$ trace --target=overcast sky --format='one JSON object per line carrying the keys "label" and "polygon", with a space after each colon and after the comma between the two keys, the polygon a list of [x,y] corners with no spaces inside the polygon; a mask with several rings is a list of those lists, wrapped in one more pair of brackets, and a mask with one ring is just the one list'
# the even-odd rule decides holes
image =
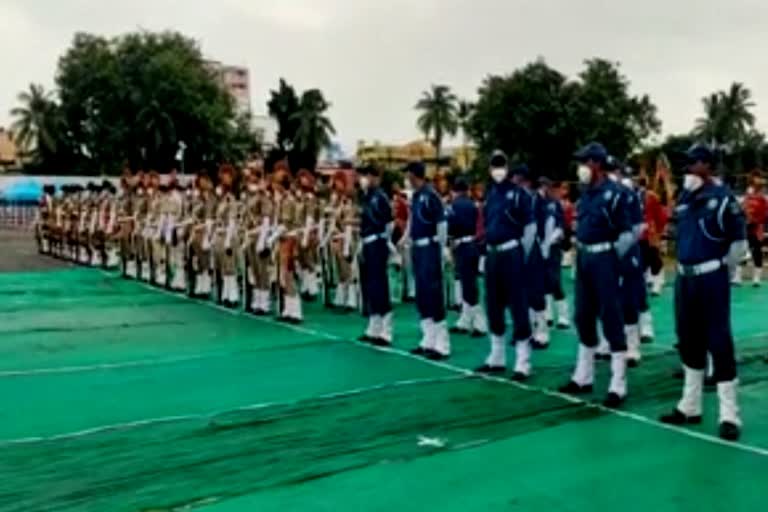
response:
{"label": "overcast sky", "polygon": [[418,137],[413,107],[421,92],[432,83],[448,83],[460,96],[472,99],[482,78],[489,73],[506,73],[539,56],[570,76],[577,72],[585,58],[598,56],[621,61],[635,93],[649,93],[659,109],[665,133],[689,130],[701,110],[700,97],[740,80],[755,92],[759,127],[768,128],[768,70],[762,60],[768,45],[768,3],[763,0],[646,0],[642,2],[619,0],[130,0],[0,0],[0,125],[7,125],[17,92],[33,81],[52,87],[56,63],[77,30],[112,35],[141,28],[150,30],[175,29],[197,39],[207,57],[251,68],[254,110],[263,111],[268,92],[282,76],[299,88],[319,87],[333,104],[330,114],[345,148],[354,148],[357,140],[404,141]]}

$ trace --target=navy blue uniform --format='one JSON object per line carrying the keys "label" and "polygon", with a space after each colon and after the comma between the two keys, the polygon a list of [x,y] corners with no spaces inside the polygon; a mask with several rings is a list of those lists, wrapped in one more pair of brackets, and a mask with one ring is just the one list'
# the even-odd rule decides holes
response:
{"label": "navy blue uniform", "polygon": [[370,315],[384,316],[392,310],[387,271],[387,263],[389,254],[387,226],[393,221],[392,211],[387,197],[380,188],[371,188],[362,196],[362,208],[360,230],[360,235],[363,246],[362,251],[363,260],[361,266],[363,296],[365,301],[364,310]]}
{"label": "navy blue uniform", "polygon": [[[623,257],[621,263],[621,291],[624,325],[636,325],[639,321],[639,313],[648,309],[647,304],[643,310],[642,300],[646,290],[641,250],[639,243],[635,243]],[[643,210],[636,192],[630,188],[620,184],[619,186],[624,196],[623,200],[631,226],[639,232],[640,227],[644,221]]]}
{"label": "navy blue uniform", "polygon": [[563,253],[563,244],[565,232],[564,211],[560,201],[549,198],[541,198],[546,212],[546,216],[543,241],[546,242],[546,237],[550,237],[550,233],[547,233],[546,224],[550,224],[552,230],[560,230],[561,235],[557,240],[553,242],[549,249],[549,256],[545,261],[546,269],[545,292],[552,295],[555,301],[561,301],[565,299],[564,291],[562,286],[561,273]]}
{"label": "navy blue uniform", "polygon": [[414,191],[411,201],[410,235],[412,242],[411,254],[416,291],[416,305],[421,319],[430,319],[437,323],[441,322],[446,318],[443,284],[443,276],[441,246],[438,240],[438,224],[445,221],[445,213],[441,198],[429,184],[425,184],[419,189]]}
{"label": "navy blue uniform", "polygon": [[531,197],[525,190],[509,181],[505,180],[499,183],[492,183],[487,192],[484,210],[484,220],[487,251],[485,270],[486,296],[486,307],[490,333],[496,336],[503,336],[505,332],[505,310],[511,309],[514,326],[513,341],[528,341],[531,336],[531,327],[525,285],[525,257],[522,241],[525,229],[533,220]]}
{"label": "navy blue uniform", "polygon": [[537,191],[528,191],[530,196],[533,219],[536,224],[536,236],[532,250],[527,262],[527,295],[529,307],[535,312],[544,312],[546,305],[545,297],[546,289],[546,270],[545,261],[541,251],[541,243],[545,235],[545,228],[547,216],[547,210],[545,201]]}
{"label": "navy blue uniform", "polygon": [[745,219],[739,204],[726,188],[708,182],[695,192],[683,192],[678,200],[674,215],[677,237],[678,272],[675,287],[675,308],[676,330],[681,358],[686,367],[696,370],[703,370],[706,366],[707,351],[711,352],[714,370],[714,379],[718,382],[728,382],[736,379],[736,367],[730,317],[730,294],[729,275],[726,260],[731,244],[746,239]]}
{"label": "navy blue uniform", "polygon": [[460,193],[452,202],[447,211],[448,233],[454,242],[453,256],[458,279],[461,284],[462,299],[468,306],[474,306],[478,304],[479,296],[477,280],[478,276],[479,251],[475,236],[477,227],[478,209],[474,201],[465,193]]}
{"label": "navy blue uniform", "polygon": [[626,352],[626,341],[620,301],[616,300],[620,292],[619,286],[620,272],[619,259],[614,245],[620,235],[631,232],[631,220],[623,200],[624,195],[618,185],[606,177],[599,184],[585,187],[577,204],[577,220],[576,237],[579,244],[577,253],[576,272],[575,320],[580,340],[583,345],[592,348],[598,344],[597,327],[597,319],[600,319],[605,336],[613,352]]}

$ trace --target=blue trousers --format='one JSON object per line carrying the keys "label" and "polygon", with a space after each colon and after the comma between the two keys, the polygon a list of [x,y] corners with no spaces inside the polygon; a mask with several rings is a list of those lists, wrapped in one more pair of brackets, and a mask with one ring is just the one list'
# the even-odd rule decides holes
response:
{"label": "blue trousers", "polygon": [[546,278],[545,289],[546,294],[551,294],[556,301],[560,301],[565,299],[565,295],[562,284],[562,259],[563,255],[561,245],[553,245],[550,250],[550,257],[546,260],[545,265],[546,270],[545,274]]}
{"label": "blue trousers", "polygon": [[537,242],[533,247],[526,266],[526,280],[528,304],[531,309],[538,312],[544,311],[546,307],[546,300],[545,300],[547,276],[547,266]]}
{"label": "blue trousers", "polygon": [[520,341],[528,340],[532,334],[527,300],[524,255],[521,246],[507,251],[499,252],[489,251],[486,257],[485,272],[486,296],[486,306],[489,329],[492,334],[498,336],[504,335],[506,329],[505,316],[507,309],[511,310],[513,322],[513,341]]}
{"label": "blue trousers", "polygon": [[363,259],[361,266],[361,277],[362,295],[365,301],[364,309],[368,315],[376,315],[383,316],[390,312],[392,308],[389,287],[389,280],[387,272],[387,265],[389,254],[389,250],[386,239],[379,239],[373,242],[363,245],[362,251]]}
{"label": "blue trousers", "polygon": [[446,316],[445,302],[443,286],[443,275],[441,246],[436,242],[423,247],[411,246],[411,254],[416,293],[416,302],[417,310],[421,319],[431,319],[436,322],[442,322]]}
{"label": "blue trousers", "polygon": [[454,248],[453,254],[457,277],[461,284],[462,298],[469,306],[473,306],[477,305],[479,301],[478,278],[479,272],[478,268],[480,256],[476,242],[466,242],[460,244]]}
{"label": "blue trousers", "polygon": [[675,314],[678,348],[683,364],[691,369],[705,370],[707,361],[707,351],[711,354],[713,362],[714,377],[717,382],[726,382],[734,380],[737,375],[734,344],[731,329],[730,306],[731,291],[728,271],[725,267],[713,272],[697,276],[678,276],[675,285]]}
{"label": "blue trousers", "polygon": [[[638,323],[639,319],[639,312],[647,310],[647,289],[645,281],[639,246],[634,246],[625,256],[621,262],[621,295],[624,325],[634,325]],[[646,298],[646,307],[642,310],[642,303],[644,295]]]}
{"label": "blue trousers", "polygon": [[613,352],[622,352],[627,350],[620,296],[620,268],[618,255],[612,250],[605,252],[593,254],[582,251],[577,251],[575,294],[575,322],[581,343],[588,347],[594,347],[598,345],[597,320],[599,318],[606,338]]}

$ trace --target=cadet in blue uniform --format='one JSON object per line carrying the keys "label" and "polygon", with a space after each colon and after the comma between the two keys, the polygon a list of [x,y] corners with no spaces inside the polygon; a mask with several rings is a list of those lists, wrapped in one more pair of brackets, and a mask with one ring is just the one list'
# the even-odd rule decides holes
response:
{"label": "cadet in blue uniform", "polygon": [[561,392],[576,394],[590,393],[593,388],[595,348],[598,343],[597,323],[598,317],[611,349],[611,368],[612,376],[607,396],[603,402],[606,407],[619,407],[627,395],[626,370],[626,343],[620,302],[615,299],[619,296],[620,262],[633,243],[634,237],[630,220],[620,187],[606,176],[607,151],[600,143],[591,143],[577,152],[575,156],[579,163],[578,176],[583,188],[578,204],[576,235],[578,246],[576,269],[575,321],[580,341],[576,366],[571,380],[564,386],[560,388]]}
{"label": "cadet in blue uniform", "polygon": [[484,312],[479,302],[478,280],[479,270],[479,252],[476,236],[478,216],[478,207],[468,194],[469,186],[465,178],[459,177],[453,183],[453,192],[454,196],[447,210],[448,232],[450,237],[453,241],[453,259],[460,284],[461,296],[461,313],[455,326],[449,332],[466,334],[471,333],[473,337],[483,337],[487,332],[487,324]]}
{"label": "cadet in blue uniform", "polygon": [[531,347],[537,350],[542,350],[549,347],[549,328],[546,316],[546,263],[542,250],[541,242],[544,237],[548,214],[545,200],[540,191],[533,187],[530,177],[530,171],[527,165],[523,164],[515,167],[512,171],[512,180],[530,195],[533,217],[536,227],[536,232],[532,249],[527,261],[526,274],[526,290],[532,325],[532,336]]}
{"label": "cadet in blue uniform", "polygon": [[531,327],[525,285],[525,264],[533,246],[536,230],[531,207],[531,195],[509,179],[507,157],[497,150],[492,156],[490,162],[490,174],[492,179],[487,191],[483,217],[487,247],[485,267],[486,306],[491,342],[490,353],[485,362],[477,371],[481,373],[503,373],[506,369],[505,312],[511,308],[513,323],[512,341],[516,347],[516,358],[513,380],[525,381],[531,374],[530,348]]}
{"label": "cadet in blue uniform", "polygon": [[740,437],[741,423],[737,398],[737,373],[730,319],[730,290],[729,277],[746,252],[746,232],[744,215],[737,201],[726,187],[717,184],[712,177],[714,154],[708,146],[696,144],[687,153],[689,165],[684,180],[684,189],[677,202],[674,214],[676,225],[678,268],[675,290],[675,314],[678,348],[684,368],[684,386],[681,400],[671,414],[662,417],[661,421],[672,424],[701,423],[702,395],[708,351],[711,355],[719,400],[720,437],[727,440],[736,440]]}
{"label": "cadet in blue uniform", "polygon": [[409,221],[409,233],[411,249],[412,266],[416,290],[416,303],[421,321],[422,339],[420,345],[411,352],[435,360],[447,359],[450,354],[450,341],[445,319],[446,313],[443,283],[443,255],[447,241],[447,228],[442,200],[432,186],[425,181],[425,166],[419,162],[411,162],[406,168],[413,190]]}
{"label": "cadet in blue uniform", "polygon": [[362,193],[362,209],[360,229],[360,236],[362,247],[361,270],[363,295],[365,302],[364,309],[368,314],[368,326],[360,341],[367,341],[379,346],[389,346],[392,341],[392,311],[387,270],[393,224],[392,212],[388,198],[379,186],[379,171],[373,166],[366,166],[358,170],[359,176],[358,182]]}
{"label": "cadet in blue uniform", "polygon": [[562,278],[561,274],[563,254],[563,245],[565,234],[564,211],[559,198],[554,195],[552,182],[546,177],[541,177],[538,182],[542,200],[545,206],[546,217],[541,244],[542,254],[545,260],[545,287],[547,307],[547,323],[549,324],[552,317],[552,304],[556,305],[557,315],[557,328],[562,329],[570,328],[570,317],[568,305],[562,284]]}

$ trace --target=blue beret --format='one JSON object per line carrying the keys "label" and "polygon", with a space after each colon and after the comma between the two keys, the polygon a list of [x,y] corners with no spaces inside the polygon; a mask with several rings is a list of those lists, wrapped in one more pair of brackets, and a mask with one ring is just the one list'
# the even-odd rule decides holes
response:
{"label": "blue beret", "polygon": [[490,160],[490,167],[497,168],[506,167],[508,163],[508,160],[506,155],[503,151],[499,150],[495,150],[492,154]]}
{"label": "blue beret", "polygon": [[585,162],[592,160],[599,162],[606,162],[608,155],[606,148],[601,144],[597,142],[591,142],[577,151],[574,155],[575,159],[580,162]]}
{"label": "blue beret", "polygon": [[453,190],[457,192],[465,192],[469,190],[469,183],[465,178],[460,176],[455,179],[453,185]]}
{"label": "blue beret", "polygon": [[530,170],[526,163],[522,163],[513,167],[511,171],[511,175],[520,175],[526,178],[530,175]]}
{"label": "blue beret", "polygon": [[406,173],[409,173],[419,178],[424,178],[426,174],[426,170],[424,164],[421,162],[416,161],[412,161],[407,164],[405,170]]}
{"label": "blue beret", "polygon": [[695,143],[686,152],[686,157],[690,163],[694,163],[700,161],[707,163],[713,163],[715,159],[715,155],[713,150],[708,145],[700,143]]}

